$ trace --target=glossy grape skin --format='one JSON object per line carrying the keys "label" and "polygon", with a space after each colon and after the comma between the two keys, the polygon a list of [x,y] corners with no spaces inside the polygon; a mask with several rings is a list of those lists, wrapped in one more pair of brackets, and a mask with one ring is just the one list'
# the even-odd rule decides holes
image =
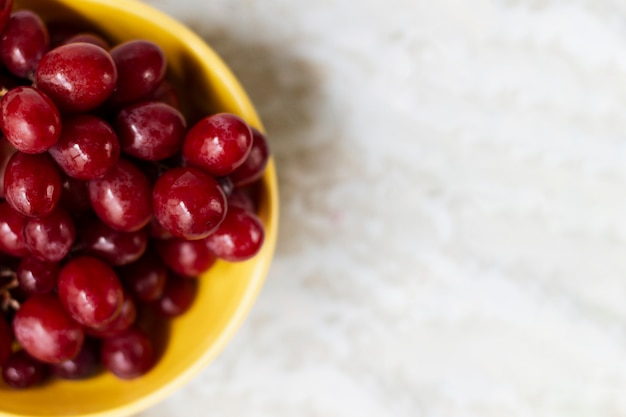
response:
{"label": "glossy grape skin", "polygon": [[25,216],[32,217],[42,217],[50,215],[60,201],[62,185],[60,171],[50,156],[46,153],[33,155],[17,152],[10,159],[5,172],[4,182],[6,199],[13,209]]}
{"label": "glossy grape skin", "polygon": [[107,338],[119,335],[131,327],[135,322],[137,314],[136,304],[132,297],[128,293],[124,293],[124,300],[118,316],[112,321],[100,327],[94,328],[86,328],[86,332],[91,336],[102,338]]}
{"label": "glossy grape skin", "polygon": [[39,62],[49,48],[49,35],[46,26],[39,16],[30,10],[19,10],[12,14],[4,30],[0,39],[0,57],[5,67],[13,74],[22,78],[31,78]]}
{"label": "glossy grape skin", "polygon": [[167,269],[163,263],[154,251],[149,250],[137,261],[118,269],[118,273],[124,285],[139,301],[146,302],[153,301],[161,297],[167,278]]}
{"label": "glossy grape skin", "polygon": [[61,121],[60,114],[56,106],[49,97],[39,90],[26,86],[12,89],[3,96],[0,102],[0,128],[6,137],[13,146],[22,152],[32,154],[45,152],[57,142],[61,133]]}
{"label": "glossy grape skin", "polygon": [[131,162],[121,159],[101,178],[90,181],[88,186],[90,199],[93,209],[100,219],[111,227],[118,230],[128,232],[139,230],[149,222],[152,216],[151,185],[146,176]]}
{"label": "glossy grape skin", "polygon": [[117,106],[131,103],[147,97],[162,81],[166,73],[167,65],[165,55],[159,46],[152,42],[144,40],[133,40],[121,44],[113,48],[110,52],[118,70],[118,78],[117,87],[111,97],[111,102]]}
{"label": "glossy grape skin", "polygon": [[9,386],[16,389],[25,389],[36,385],[42,382],[45,376],[45,365],[33,358],[23,349],[12,354],[2,368],[2,377],[5,383]]}
{"label": "glossy grape skin", "polygon": [[54,375],[64,379],[75,380],[84,379],[93,375],[99,370],[99,343],[93,339],[86,338],[80,351],[74,358],[64,361],[60,363],[51,365],[50,369]]}
{"label": "glossy grape skin", "polygon": [[5,171],[9,161],[12,156],[17,150],[9,141],[4,138],[0,138],[0,198],[5,198],[4,187],[4,177]]}
{"label": "glossy grape skin", "polygon": [[216,229],[223,219],[227,209],[225,196],[218,182],[213,178],[198,169],[190,167],[172,168],[163,174],[154,185],[153,192],[153,202],[154,214],[160,225],[175,236],[187,239],[201,239],[207,236]]}
{"label": "glossy grape skin", "polygon": [[20,289],[29,295],[36,294],[43,294],[51,292],[55,288],[60,268],[59,264],[54,262],[43,261],[33,256],[24,256],[21,260],[16,271],[16,275],[19,283]]}
{"label": "glossy grape skin", "polygon": [[252,147],[252,133],[250,127],[242,119],[235,115],[226,113],[220,113],[203,118],[188,131],[183,144],[183,156],[189,165],[197,167],[214,176],[221,176],[230,174],[245,161]]}
{"label": "glossy grape skin", "polygon": [[11,354],[12,351],[13,337],[10,326],[2,315],[0,313],[0,369],[7,360]]}
{"label": "glossy grape skin", "polygon": [[0,33],[3,32],[10,18],[13,5],[13,0],[0,0]]}
{"label": "glossy grape skin", "polygon": [[67,118],[64,121],[61,135],[58,142],[48,151],[65,174],[77,179],[88,180],[101,177],[118,161],[120,154],[120,147],[115,133],[109,124],[95,116],[85,114]]}
{"label": "glossy grape skin", "polygon": [[63,44],[78,43],[89,43],[102,48],[106,50],[110,50],[110,45],[105,39],[98,35],[93,33],[86,32],[82,32],[70,37],[61,43]]}
{"label": "glossy grape skin", "polygon": [[29,220],[24,227],[24,237],[27,245],[32,255],[42,260],[50,262],[57,262],[66,257],[73,245],[76,237],[76,232],[73,220],[67,212],[61,207],[57,207],[49,216]]}
{"label": "glossy grape skin", "polygon": [[88,43],[71,43],[55,48],[44,55],[37,67],[35,80],[37,87],[49,95],[63,112],[86,112],[94,109],[106,101],[115,88],[118,78],[118,73],[114,61],[108,52],[101,47]]}
{"label": "glossy grape skin", "polygon": [[196,240],[190,241],[182,239],[174,238],[173,239],[161,240],[155,243],[157,250],[162,260],[168,268],[180,275],[188,277],[196,277],[210,268],[214,263],[216,259],[214,255],[208,250],[205,240]]}
{"label": "glossy grape skin", "polygon": [[169,318],[180,316],[188,311],[196,297],[198,286],[198,280],[186,278],[170,274],[167,281],[163,294],[157,301],[152,304],[154,308],[161,316]]}
{"label": "glossy grape skin", "polygon": [[100,327],[114,320],[119,313],[123,302],[123,292],[121,284],[115,272],[108,265],[94,257],[86,256],[81,256],[72,259],[63,266],[59,274],[58,283],[58,292],[60,301],[74,320],[88,327]]}
{"label": "glossy grape skin", "polygon": [[83,328],[69,316],[55,295],[50,293],[31,295],[21,306],[13,319],[13,328],[16,339],[31,356],[45,363],[58,363],[76,356],[82,345],[84,338]]}
{"label": "glossy grape skin", "polygon": [[0,202],[0,251],[13,256],[21,257],[28,254],[28,250],[23,235],[23,228],[26,223],[27,218],[12,209],[7,202]]}
{"label": "glossy grape skin", "polygon": [[86,254],[94,256],[104,261],[113,266],[119,266],[128,264],[133,262],[140,258],[146,250],[148,239],[146,230],[142,229],[132,232],[122,232],[112,228],[101,221],[96,219],[85,226],[81,233],[81,241],[82,251]]}
{"label": "glossy grape skin", "polygon": [[181,149],[186,130],[186,122],[182,114],[174,108],[166,104],[155,101],[148,101],[129,106],[120,111],[116,120],[116,130],[123,151],[127,154],[140,159],[152,161],[162,160],[173,156]]}
{"label": "glossy grape skin", "polygon": [[103,340],[101,352],[101,361],[108,370],[121,379],[132,379],[143,375],[151,369],[155,361],[152,343],[148,337],[140,329],[132,328],[120,335]]}
{"label": "glossy grape skin", "polygon": [[256,215],[239,207],[230,207],[225,218],[216,231],[205,239],[206,246],[214,255],[222,259],[233,262],[246,260],[257,254],[261,248],[264,240],[264,229],[262,224]]}
{"label": "glossy grape skin", "polygon": [[251,184],[260,178],[263,174],[269,160],[270,151],[267,140],[263,134],[255,128],[251,128],[253,140],[250,152],[244,162],[229,175],[235,187],[242,187]]}

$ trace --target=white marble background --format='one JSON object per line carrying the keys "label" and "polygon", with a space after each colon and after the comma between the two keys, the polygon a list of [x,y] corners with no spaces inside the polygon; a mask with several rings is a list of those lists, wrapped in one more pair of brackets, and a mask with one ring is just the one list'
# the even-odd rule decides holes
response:
{"label": "white marble background", "polygon": [[279,169],[282,198],[281,228],[277,253],[268,280],[248,320],[222,355],[191,383],[141,417],[185,416],[290,417],[510,417],[576,416],[615,417],[626,416],[626,3],[621,0],[396,0],[361,2],[346,0],[146,0],[188,24],[210,42],[236,72],[254,100],[268,128]]}

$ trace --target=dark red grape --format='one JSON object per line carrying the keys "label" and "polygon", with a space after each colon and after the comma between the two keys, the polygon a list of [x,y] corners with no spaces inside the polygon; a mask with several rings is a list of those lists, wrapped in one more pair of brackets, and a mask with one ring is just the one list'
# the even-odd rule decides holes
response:
{"label": "dark red grape", "polygon": [[240,189],[235,189],[232,194],[228,197],[227,202],[229,210],[233,207],[238,207],[250,212],[255,213],[255,205],[251,198],[248,194],[244,192]]}
{"label": "dark red grape", "polygon": [[188,131],[183,144],[183,155],[188,164],[200,168],[214,176],[221,176],[230,174],[245,161],[252,147],[252,133],[250,127],[240,117],[227,113],[221,113],[206,117],[199,121]]}
{"label": "dark red grape", "polygon": [[27,219],[23,216],[11,208],[7,202],[0,202],[0,251],[13,256],[21,257],[28,254],[28,250],[23,235],[23,228],[26,223]]}
{"label": "dark red grape", "polygon": [[4,138],[0,138],[0,198],[5,198],[4,187],[4,176],[7,165],[11,157],[17,150],[9,141]]}
{"label": "dark red grape", "polygon": [[164,103],[153,101],[148,101],[126,107],[118,115],[116,121],[116,131],[123,151],[127,154],[140,159],[155,161],[166,159],[174,155],[181,149],[186,130],[186,123],[182,114],[174,108]]}
{"label": "dark red grape", "polygon": [[63,44],[78,43],[89,43],[100,47],[106,50],[110,50],[110,45],[105,39],[98,35],[93,33],[84,32],[75,35],[69,38],[63,42]]}
{"label": "dark red grape", "polygon": [[4,182],[6,199],[13,209],[28,217],[41,217],[49,215],[56,207],[61,195],[62,184],[59,170],[52,158],[46,153],[33,155],[17,152],[10,159],[5,172]]}
{"label": "dark red grape", "polygon": [[251,184],[262,176],[268,163],[270,153],[267,141],[264,135],[256,129],[252,128],[251,129],[253,137],[252,147],[248,155],[243,164],[234,170],[229,176],[236,188]]}
{"label": "dark red grape", "polygon": [[0,313],[0,369],[7,360],[11,354],[12,350],[13,340],[13,335],[11,331],[10,327],[4,317]]}
{"label": "dark red grape", "polygon": [[10,18],[13,5],[13,0],[0,0],[0,34],[4,30]]}
{"label": "dark red grape", "polygon": [[148,302],[156,300],[162,295],[167,276],[167,270],[165,266],[153,251],[148,251],[137,261],[121,268],[119,268],[118,273],[123,283],[128,289],[139,301]]}
{"label": "dark red grape", "polygon": [[146,176],[131,162],[121,159],[103,177],[89,182],[89,194],[92,207],[100,219],[114,229],[129,232],[139,230],[149,222],[152,216],[151,185]]}
{"label": "dark red grape", "polygon": [[99,366],[99,343],[93,339],[86,338],[80,351],[74,358],[50,366],[52,373],[57,376],[64,379],[75,380],[83,379],[92,376],[98,371]]}
{"label": "dark red grape", "polygon": [[0,102],[0,128],[8,140],[20,151],[33,154],[45,152],[57,142],[61,133],[61,120],[59,112],[52,100],[42,92],[31,87],[17,87],[6,93]]}
{"label": "dark red grape", "polygon": [[117,69],[110,54],[102,48],[89,43],[70,43],[56,48],[44,55],[36,69],[36,86],[50,96],[60,109],[66,112],[84,112],[94,109],[104,102],[111,94],[115,88],[118,77]]}
{"label": "dark red grape", "polygon": [[71,260],[63,266],[59,274],[58,283],[59,299],[74,320],[88,327],[97,327],[105,325],[115,319],[119,313],[123,302],[123,293],[121,284],[113,269],[103,262],[95,258],[87,256],[80,256]]}
{"label": "dark red grape", "polygon": [[76,220],[81,220],[88,216],[89,213],[92,213],[92,208],[89,199],[89,195],[87,186],[88,182],[68,177],[66,176],[63,180],[63,186],[62,193],[59,205],[69,212],[72,217]]}
{"label": "dark red grape", "polygon": [[115,375],[123,379],[132,379],[143,375],[151,369],[155,360],[151,341],[140,329],[132,328],[120,335],[102,340],[101,361],[106,368]]}
{"label": "dark red grape", "polygon": [[171,318],[179,316],[188,311],[192,304],[197,294],[198,282],[196,279],[191,279],[169,274],[162,297],[153,303],[155,310],[161,315],[165,317]]}
{"label": "dark red grape", "polygon": [[160,47],[154,43],[144,40],[133,40],[121,44],[113,48],[110,52],[115,62],[118,72],[118,79],[117,86],[111,98],[111,102],[115,105],[121,105],[130,103],[147,97],[152,91],[156,89],[163,79],[167,68],[167,64],[165,56]]}
{"label": "dark red grape", "polygon": [[5,27],[0,40],[0,57],[3,63],[8,70],[15,75],[22,78],[30,78],[41,59],[49,48],[49,36],[46,25],[37,14],[29,10],[19,10],[12,14]]}
{"label": "dark red grape", "polygon": [[15,315],[13,322],[13,328],[16,339],[29,354],[40,361],[48,363],[58,363],[76,356],[82,345],[84,337],[84,333],[80,325],[71,319],[55,295],[50,294],[35,294],[28,298],[22,305]]}
{"label": "dark red grape", "polygon": [[24,227],[24,237],[27,245],[32,255],[42,260],[53,262],[61,261],[69,252],[74,242],[76,235],[74,223],[69,214],[63,208],[59,207],[48,216],[29,220]]}
{"label": "dark red grape", "polygon": [[179,96],[175,88],[169,83],[164,79],[156,88],[147,98],[149,100],[158,101],[166,104],[176,109],[180,109],[180,101]]}
{"label": "dark red grape", "polygon": [[173,239],[161,240],[155,243],[158,252],[166,266],[178,274],[189,277],[195,277],[201,274],[210,268],[216,260],[215,256],[209,251],[204,240],[196,240],[190,241],[182,239],[174,238]]}
{"label": "dark red grape", "polygon": [[119,266],[128,264],[135,261],[141,257],[146,250],[148,239],[147,232],[143,229],[132,232],[122,232],[114,229],[99,220],[96,219],[85,226],[84,230],[81,230],[81,236],[82,252],[99,258],[113,266]]}
{"label": "dark red grape", "polygon": [[201,239],[213,232],[223,219],[226,212],[226,198],[218,182],[213,178],[198,169],[190,167],[172,168],[163,174],[154,185],[153,194],[153,202],[154,214],[160,225],[175,236],[187,239]]}
{"label": "dark red grape", "polygon": [[13,388],[20,389],[29,388],[42,382],[45,376],[45,366],[32,357],[23,349],[12,354],[2,368],[2,377],[6,384]]}
{"label": "dark red grape", "polygon": [[94,328],[86,328],[86,331],[89,335],[100,338],[107,338],[116,336],[122,333],[131,327],[135,322],[137,314],[136,305],[130,294],[126,293],[124,295],[124,300],[119,315],[112,321],[100,327]]}
{"label": "dark red grape", "polygon": [[50,292],[55,288],[60,268],[58,263],[43,261],[31,256],[25,256],[20,262],[16,271],[17,278],[19,283],[20,289],[29,295],[34,294],[42,294]]}
{"label": "dark red grape", "polygon": [[52,156],[62,170],[71,177],[84,180],[99,178],[118,161],[120,153],[120,147],[114,131],[105,121],[95,116],[85,114],[69,118],[64,120],[61,136],[56,144],[49,151]]}
{"label": "dark red grape", "polygon": [[264,239],[264,229],[262,224],[255,214],[238,207],[230,207],[225,218],[216,231],[205,239],[207,247],[215,256],[228,261],[242,261],[250,258],[257,254],[261,247]]}

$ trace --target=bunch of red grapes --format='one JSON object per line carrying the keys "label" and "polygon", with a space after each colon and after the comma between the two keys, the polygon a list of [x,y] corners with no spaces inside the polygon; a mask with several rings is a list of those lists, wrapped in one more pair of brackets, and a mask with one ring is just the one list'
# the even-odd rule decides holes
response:
{"label": "bunch of red grapes", "polygon": [[141,311],[171,319],[186,312],[194,300],[198,276],[210,268],[217,258],[236,262],[252,258],[262,247],[265,230],[256,215],[256,191],[270,155],[265,137],[238,117],[227,112],[205,116],[188,129],[177,91],[165,79],[167,63],[162,49],[150,41],[134,40],[111,47],[99,34],[66,30],[63,25],[47,26],[35,12],[24,10],[12,12],[12,1],[6,1],[0,11],[0,132],[0,279],[0,366],[4,383],[16,388],[31,387],[50,375],[72,379],[85,378],[104,368],[124,380],[141,376],[155,364],[155,351],[149,334],[136,323]]}

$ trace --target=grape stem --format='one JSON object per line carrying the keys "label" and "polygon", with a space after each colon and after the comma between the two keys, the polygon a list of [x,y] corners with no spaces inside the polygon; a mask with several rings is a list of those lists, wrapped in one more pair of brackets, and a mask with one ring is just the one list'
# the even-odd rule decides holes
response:
{"label": "grape stem", "polygon": [[8,268],[4,267],[0,269],[0,279],[5,278],[10,279],[5,283],[0,285],[0,308],[2,311],[6,311],[10,308],[17,310],[20,308],[20,303],[11,296],[10,290],[18,287],[19,283],[15,272]]}

